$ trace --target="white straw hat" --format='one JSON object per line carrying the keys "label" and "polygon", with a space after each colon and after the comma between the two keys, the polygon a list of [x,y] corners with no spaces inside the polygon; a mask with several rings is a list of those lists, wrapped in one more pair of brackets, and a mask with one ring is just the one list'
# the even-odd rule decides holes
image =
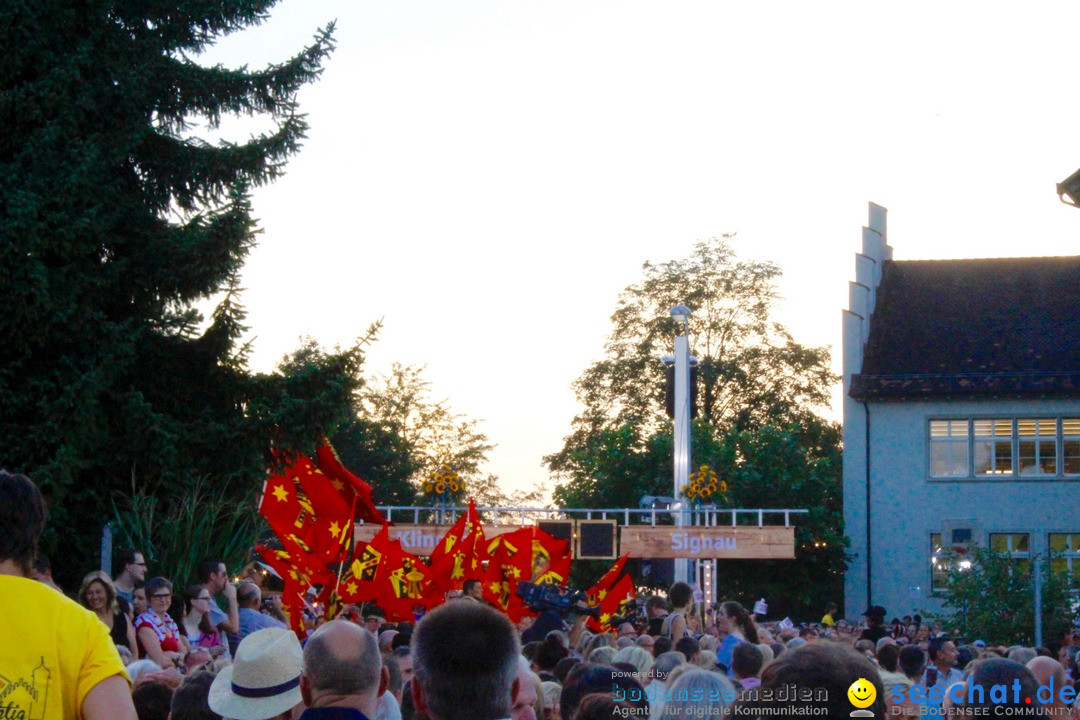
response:
{"label": "white straw hat", "polygon": [[303,662],[302,649],[295,635],[290,630],[279,628],[267,628],[252,633],[244,638],[239,645],[232,665],[223,668],[218,674],[211,686],[208,699],[211,710],[223,717],[239,720],[265,720],[276,716],[296,706],[302,700],[299,685]]}

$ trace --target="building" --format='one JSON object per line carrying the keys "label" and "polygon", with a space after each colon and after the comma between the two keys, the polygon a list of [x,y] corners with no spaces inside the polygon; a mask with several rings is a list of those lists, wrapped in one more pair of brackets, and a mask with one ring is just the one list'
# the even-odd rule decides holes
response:
{"label": "building", "polygon": [[1054,549],[1064,553],[1055,570],[1080,572],[1080,257],[895,261],[887,241],[885,208],[871,204],[869,227],[863,229],[863,249],[856,257],[856,280],[850,284],[849,308],[843,315],[844,454],[844,519],[852,559],[845,576],[846,616],[856,618],[869,604],[884,605],[890,617],[940,608],[939,596],[948,565],[963,565],[971,542],[1009,551],[1021,563]]}

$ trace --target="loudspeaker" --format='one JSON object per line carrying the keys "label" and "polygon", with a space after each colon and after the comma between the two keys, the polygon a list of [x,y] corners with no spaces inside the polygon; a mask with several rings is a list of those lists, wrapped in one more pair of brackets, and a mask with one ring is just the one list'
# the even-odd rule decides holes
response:
{"label": "loudspeaker", "polygon": [[617,558],[616,545],[616,520],[579,520],[578,525],[577,551],[574,555],[579,559],[613,559]]}

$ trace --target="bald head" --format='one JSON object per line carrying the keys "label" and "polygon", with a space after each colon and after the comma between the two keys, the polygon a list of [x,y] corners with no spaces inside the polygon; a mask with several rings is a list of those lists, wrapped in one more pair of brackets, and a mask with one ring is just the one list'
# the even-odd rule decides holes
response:
{"label": "bald head", "polygon": [[1044,656],[1039,656],[1027,662],[1026,666],[1035,677],[1039,685],[1053,688],[1053,704],[1060,704],[1059,689],[1066,684],[1066,674],[1063,665],[1052,658]]}
{"label": "bald head", "polygon": [[342,704],[343,700],[352,705],[370,703],[372,712],[364,713],[373,718],[375,700],[383,687],[382,680],[383,672],[380,654],[374,637],[364,629],[348,621],[336,620],[322,625],[311,637],[304,648],[302,689],[306,689],[305,702],[309,705]]}

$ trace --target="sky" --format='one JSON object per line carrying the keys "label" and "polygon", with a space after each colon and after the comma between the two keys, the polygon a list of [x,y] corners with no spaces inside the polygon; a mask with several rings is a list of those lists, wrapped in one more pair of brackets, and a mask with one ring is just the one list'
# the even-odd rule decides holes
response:
{"label": "sky", "polygon": [[[252,204],[262,232],[242,274],[255,370],[270,370],[307,335],[327,346],[350,343],[380,317],[385,327],[367,355],[366,374],[386,373],[393,362],[425,366],[434,397],[475,419],[496,447],[487,466],[509,491],[549,481],[541,457],[559,450],[578,409],[570,384],[602,353],[618,293],[641,278],[641,264],[688,257],[694,242],[731,232],[740,258],[778,262],[783,271],[777,315],[801,344],[831,346],[839,374],[841,321],[870,200],[888,208],[888,237],[896,259],[1078,255],[1080,211],[1059,202],[1054,186],[1080,167],[1080,96],[1072,77],[1080,3],[790,2],[543,0],[281,0],[263,25],[226,37],[197,61],[255,68],[286,60],[310,41],[318,28],[335,19],[337,47],[320,79],[297,98],[311,126],[306,144],[277,182],[255,190]],[[220,134],[239,142],[266,126],[246,119],[224,124]],[[839,388],[829,415],[839,420]]]}

